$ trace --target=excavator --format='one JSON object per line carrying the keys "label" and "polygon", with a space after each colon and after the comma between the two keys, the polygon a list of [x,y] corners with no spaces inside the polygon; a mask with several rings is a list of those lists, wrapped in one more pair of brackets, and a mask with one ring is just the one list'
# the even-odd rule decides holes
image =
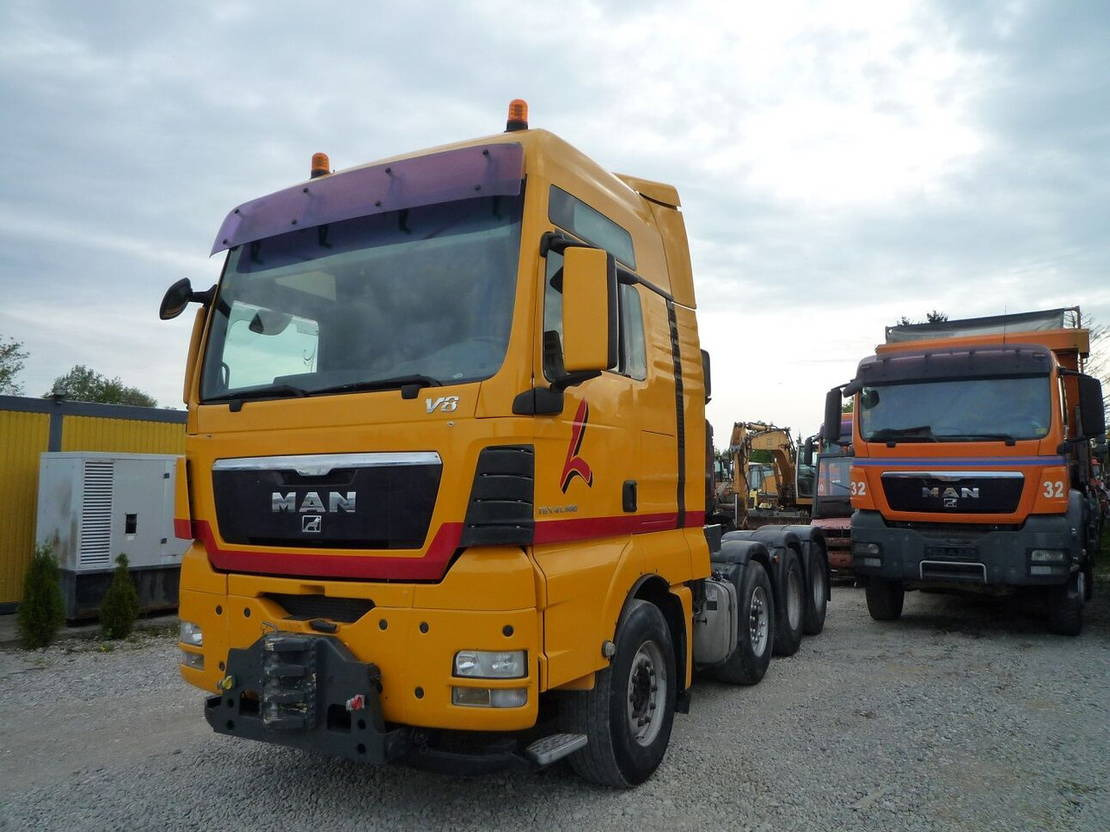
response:
{"label": "excavator", "polygon": [[[719,458],[716,504],[718,518],[739,529],[751,529],[770,524],[808,523],[813,497],[813,470],[811,466],[799,465],[796,448],[789,429],[762,422],[736,422],[733,427],[728,451]],[[771,462],[755,462],[752,453],[757,451],[766,451]]]}

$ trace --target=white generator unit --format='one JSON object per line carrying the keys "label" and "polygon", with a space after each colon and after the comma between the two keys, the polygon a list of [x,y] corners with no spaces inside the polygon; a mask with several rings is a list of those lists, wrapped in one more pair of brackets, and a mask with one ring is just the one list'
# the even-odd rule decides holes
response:
{"label": "white generator unit", "polygon": [[67,619],[75,619],[95,616],[120,554],[126,555],[139,592],[142,609],[146,611],[176,607],[180,561],[190,542],[176,538],[173,531],[174,481],[177,457],[172,455],[89,452],[47,452],[41,454],[38,487],[36,540],[41,544],[51,544],[61,570]]}

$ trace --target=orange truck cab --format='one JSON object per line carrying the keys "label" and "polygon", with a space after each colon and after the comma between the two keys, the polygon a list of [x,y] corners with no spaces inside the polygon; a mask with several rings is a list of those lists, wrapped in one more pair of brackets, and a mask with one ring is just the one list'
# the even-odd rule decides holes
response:
{"label": "orange truck cab", "polygon": [[198,293],[185,278],[168,289],[159,314],[167,319],[198,302],[185,379],[187,443],[176,508],[178,535],[196,539],[182,560],[180,673],[207,694],[205,716],[216,732],[374,763],[401,762],[476,771],[511,764],[545,765],[565,756],[584,778],[622,788],[644,781],[663,759],[675,711],[685,711],[696,668],[748,685],[761,679],[774,647],[801,627],[806,605],[797,584],[826,569],[820,533],[784,529],[758,540],[722,540],[719,527],[705,527],[707,356],[699,348],[693,281],[679,196],[672,186],[608,172],[550,132],[528,129],[525,106],[512,106],[506,132],[335,172],[324,154],[313,157],[311,179],[238,206],[227,215],[212,250],[227,253],[219,285]]}
{"label": "orange truck cab", "polygon": [[854,397],[853,462],[851,480],[853,571],[866,582],[869,611],[879,621],[900,616],[905,590],[920,588],[989,592],[1038,591],[1047,601],[1053,631],[1075,635],[1082,629],[1082,606],[1092,590],[1092,565],[1098,544],[1098,512],[1090,482],[1090,441],[1106,432],[1100,381],[1079,372],[1089,349],[1089,332],[1079,326],[1078,308],[888,328],[886,342],[860,363],[853,381],[828,393],[825,424],[837,424],[842,395]]}

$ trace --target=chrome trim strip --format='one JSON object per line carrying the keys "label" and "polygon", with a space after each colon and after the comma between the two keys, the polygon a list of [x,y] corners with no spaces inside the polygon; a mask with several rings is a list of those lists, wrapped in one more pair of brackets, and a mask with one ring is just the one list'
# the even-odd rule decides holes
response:
{"label": "chrome trim strip", "polygon": [[384,452],[380,453],[363,453],[295,455],[217,459],[212,466],[213,471],[293,470],[304,476],[322,476],[338,468],[360,468],[429,465],[441,465],[441,458],[437,452]]}
{"label": "chrome trim strip", "polygon": [[907,479],[927,477],[944,481],[957,481],[970,478],[985,479],[1024,479],[1024,474],[1020,472],[1008,471],[979,471],[966,470],[962,471],[905,471],[883,472],[880,478]]}

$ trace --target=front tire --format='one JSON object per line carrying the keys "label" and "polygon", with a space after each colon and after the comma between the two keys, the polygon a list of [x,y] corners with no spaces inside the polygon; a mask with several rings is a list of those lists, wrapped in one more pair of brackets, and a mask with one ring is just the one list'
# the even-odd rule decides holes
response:
{"label": "front tire", "polygon": [[750,560],[744,568],[737,622],[738,631],[736,648],[724,662],[712,669],[712,675],[720,681],[733,684],[753,685],[761,681],[771,660],[775,615],[773,595],[770,580],[762,563]]}
{"label": "front tire", "polygon": [[663,759],[671,733],[677,694],[675,655],[671,633],[660,610],[649,602],[637,599],[631,602],[617,633],[615,655],[609,667],[597,672],[593,690],[569,695],[561,702],[563,730],[587,735],[588,745],[568,758],[574,771],[588,781],[616,788],[629,788],[647,780]]}
{"label": "front tire", "polygon": [[1049,630],[1055,634],[1075,637],[1081,633],[1083,624],[1082,613],[1086,592],[1086,577],[1084,572],[1080,571],[1063,586],[1049,590]]}
{"label": "front tire", "polygon": [[795,654],[799,648],[802,640],[803,630],[806,583],[798,553],[793,548],[785,547],[781,572],[782,582],[776,606],[777,612],[774,639],[774,654],[778,656],[790,656]]}
{"label": "front tire", "polygon": [[902,614],[905,592],[901,583],[884,579],[871,577],[868,581],[866,588],[866,598],[869,613],[874,620],[880,621],[897,620]]}

